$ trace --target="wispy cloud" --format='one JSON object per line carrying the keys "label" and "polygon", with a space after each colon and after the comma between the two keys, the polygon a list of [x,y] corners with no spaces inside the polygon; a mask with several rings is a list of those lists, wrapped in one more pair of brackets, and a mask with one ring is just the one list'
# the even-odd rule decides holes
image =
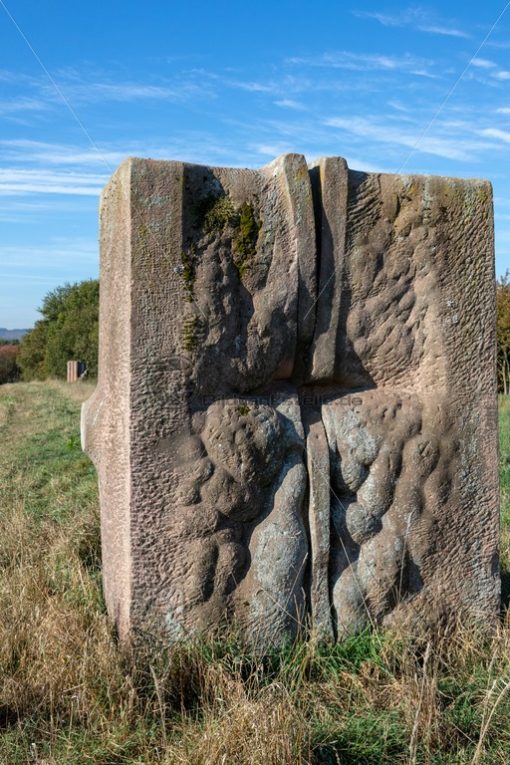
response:
{"label": "wispy cloud", "polygon": [[[0,222],[7,224],[29,223],[35,221],[45,221],[50,214],[55,211],[55,201],[50,194],[36,200],[32,197],[17,195],[11,196],[3,195],[0,207]],[[68,196],[67,200],[60,199],[58,205],[58,211],[60,215],[74,214],[82,212],[87,209],[87,204],[84,204],[84,199],[77,196]],[[97,211],[97,203],[95,197],[86,197],[93,212]]]}
{"label": "wispy cloud", "polygon": [[20,97],[20,98],[9,100],[0,100],[0,114],[6,115],[23,112],[46,111],[48,108],[48,103],[40,99],[27,97]]}
{"label": "wispy cloud", "polygon": [[415,132],[408,131],[387,123],[382,123],[380,119],[350,118],[337,117],[326,120],[324,124],[330,127],[343,130],[358,137],[371,139],[382,144],[404,146],[420,153],[429,154],[457,161],[476,161],[476,151],[492,149],[495,144],[466,138],[462,139],[452,131],[451,137],[441,136],[428,136],[420,137],[421,130],[417,127]]}
{"label": "wispy cloud", "polygon": [[391,168],[384,167],[379,164],[368,162],[365,160],[357,158],[356,156],[350,155],[348,158],[348,165],[351,170],[362,172],[371,173],[388,173],[392,172]]}
{"label": "wispy cloud", "polygon": [[484,44],[488,47],[505,50],[510,48],[510,41],[506,40],[498,40],[490,39]]}
{"label": "wispy cloud", "polygon": [[277,78],[273,77],[266,80],[254,80],[248,77],[244,80],[237,71],[235,77],[230,71],[219,73],[206,70],[194,70],[193,74],[205,82],[209,81],[215,88],[215,92],[218,94],[227,89],[241,90],[249,93],[267,95],[271,95],[277,98],[273,103],[277,106],[291,108],[302,108],[298,101],[292,99],[290,95],[303,93],[312,89],[314,84],[308,78],[287,73],[283,73]]}
{"label": "wispy cloud", "polygon": [[[147,83],[125,82],[76,82],[61,80],[59,85],[64,95],[74,103],[92,103],[104,101],[117,102],[128,102],[146,100],[171,101],[183,101],[194,95],[204,95],[204,88],[194,83],[184,83],[178,86],[156,85]],[[44,84],[44,89],[48,96],[54,98],[59,98],[50,84]]]}
{"label": "wispy cloud", "polygon": [[291,99],[281,99],[283,100],[278,100],[274,102],[275,105],[280,107],[289,109],[293,110],[302,111],[306,109],[305,105],[295,100]]}
{"label": "wispy cloud", "polygon": [[[1,244],[0,249],[0,283],[3,287],[0,299],[4,311],[11,306],[6,324],[12,326],[31,326],[36,319],[35,308],[42,300],[44,294],[48,289],[67,282],[71,283],[96,276],[98,271],[98,247],[96,241],[70,237],[53,237],[38,246],[13,244]],[[11,303],[11,295],[16,295],[16,291],[22,289],[22,294],[30,297],[31,309],[22,306],[18,295]]]}
{"label": "wispy cloud", "polygon": [[478,68],[486,69],[490,69],[496,67],[496,64],[492,61],[487,59],[475,57],[476,58],[471,59],[471,65]]}
{"label": "wispy cloud", "polygon": [[272,159],[282,154],[287,153],[292,151],[292,147],[290,143],[286,143],[280,142],[278,143],[260,143],[251,145],[251,149],[257,153],[265,157],[269,157]]}
{"label": "wispy cloud", "polygon": [[[75,197],[97,197],[109,177],[117,166],[129,157],[149,157],[154,159],[175,160],[217,165],[245,166],[250,155],[253,164],[257,164],[257,156],[247,146],[253,137],[253,123],[246,129],[247,139],[245,146],[235,145],[233,140],[225,140],[221,137],[216,138],[204,131],[176,131],[168,141],[117,141],[106,144],[99,144],[97,150],[85,141],[82,146],[78,145],[22,139],[0,139],[0,151],[3,167],[0,171],[0,196],[16,198],[36,194],[53,195],[57,194]],[[60,209],[64,203],[63,199],[53,203],[53,209]],[[6,205],[2,203],[1,217],[3,211]]]}
{"label": "wispy cloud", "polygon": [[107,179],[107,175],[92,174],[73,172],[51,172],[44,170],[9,168],[0,168],[0,195],[47,194],[79,195],[84,196],[98,196]]}
{"label": "wispy cloud", "polygon": [[17,87],[29,85],[37,85],[40,80],[31,75],[29,75],[24,72],[17,70],[18,71],[4,69],[0,69],[0,81],[10,84],[16,85]]}
{"label": "wispy cloud", "polygon": [[83,166],[103,165],[109,172],[127,156],[126,151],[116,150],[104,150],[99,147],[95,148],[91,146],[84,147],[23,139],[0,140],[0,145],[3,149],[4,160],[27,163],[40,163],[52,165]]}
{"label": "wispy cloud", "polygon": [[488,128],[480,131],[480,135],[488,137],[497,139],[506,143],[510,143],[510,132],[503,130],[495,128]]}
{"label": "wispy cloud", "polygon": [[390,101],[389,100],[388,105],[397,111],[401,113],[405,113],[409,112],[409,109],[404,104],[397,100],[394,99]]}
{"label": "wispy cloud", "polygon": [[374,19],[384,26],[395,27],[401,27],[408,26],[422,32],[446,36],[461,38],[469,38],[471,35],[458,27],[455,22],[438,20],[427,11],[421,8],[409,8],[397,14],[382,13],[377,11],[373,12],[353,11],[354,15],[361,18],[365,18]]}
{"label": "wispy cloud", "polygon": [[[203,79],[193,70],[175,73],[171,78],[151,77],[147,81],[127,80],[110,72],[94,71],[71,68],[66,68],[52,72],[52,77],[65,97],[72,103],[98,103],[103,101],[124,103],[149,100],[160,101],[183,102],[196,96],[206,97],[212,94]],[[27,109],[46,108],[62,102],[62,97],[50,80],[42,74],[35,76],[5,69],[0,71],[0,81],[10,88],[15,88],[17,93],[22,86],[27,92],[25,97],[18,97],[11,102],[5,100],[0,103],[7,108],[10,103],[13,109]]]}
{"label": "wispy cloud", "polygon": [[412,56],[408,54],[403,56],[393,56],[381,54],[362,54],[346,51],[337,51],[335,52],[326,52],[318,56],[310,57],[295,57],[288,59],[288,63],[327,68],[364,72],[377,70],[381,71],[404,72],[426,77],[434,77],[438,76],[429,71],[429,67],[433,66],[433,62],[429,60]]}
{"label": "wispy cloud", "polygon": [[85,260],[97,262],[98,252],[98,245],[96,241],[81,238],[63,237],[54,237],[42,246],[25,246],[4,244],[0,245],[0,261],[2,265],[2,273],[6,273],[25,268],[34,268],[34,265],[40,264],[45,266],[55,264],[55,261],[69,262],[76,258],[81,261]]}
{"label": "wispy cloud", "polygon": [[275,83],[265,83],[252,81],[230,80],[226,80],[225,83],[231,86],[248,92],[261,93],[273,93],[278,92],[279,88]]}
{"label": "wispy cloud", "polygon": [[415,28],[420,31],[439,35],[455,37],[460,38],[469,38],[472,36],[462,31],[462,30],[446,26],[434,25],[420,25]]}

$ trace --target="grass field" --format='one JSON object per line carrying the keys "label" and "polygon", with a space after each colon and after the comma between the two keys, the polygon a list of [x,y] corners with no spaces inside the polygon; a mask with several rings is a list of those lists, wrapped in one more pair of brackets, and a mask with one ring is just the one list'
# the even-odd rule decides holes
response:
{"label": "grass field", "polygon": [[[447,634],[419,638],[374,631],[330,648],[299,644],[258,659],[245,655],[236,643],[197,643],[136,660],[118,648],[101,597],[98,504],[94,469],[79,448],[79,403],[91,393],[90,385],[69,386],[51,382],[0,386],[0,765],[156,765],[319,765],[419,765],[508,765],[510,761],[510,627],[505,617],[497,631],[485,634],[459,624]],[[510,593],[510,405],[501,401],[502,563],[505,595]]]}

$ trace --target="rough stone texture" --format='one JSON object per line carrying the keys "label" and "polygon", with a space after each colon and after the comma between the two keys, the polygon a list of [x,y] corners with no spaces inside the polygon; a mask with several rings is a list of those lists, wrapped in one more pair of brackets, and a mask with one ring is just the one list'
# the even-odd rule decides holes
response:
{"label": "rough stone texture", "polygon": [[98,388],[83,410],[83,443],[98,468],[101,501],[104,579],[107,606],[122,635],[163,632],[171,642],[196,632],[233,625],[253,644],[264,646],[312,628],[321,639],[337,639],[371,622],[390,623],[417,617],[435,621],[454,614],[493,619],[499,607],[498,528],[493,245],[491,188],[487,182],[356,173],[339,157],[323,159],[309,169],[300,155],[285,155],[261,170],[238,170],[134,159],[123,164],[105,189],[101,205],[101,255],[100,358]]}

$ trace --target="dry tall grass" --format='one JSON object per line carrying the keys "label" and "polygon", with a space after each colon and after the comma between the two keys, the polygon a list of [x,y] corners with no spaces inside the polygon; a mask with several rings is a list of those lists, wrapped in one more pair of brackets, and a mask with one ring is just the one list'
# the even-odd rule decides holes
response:
{"label": "dry tall grass", "polygon": [[[503,620],[498,630],[486,634],[458,624],[442,635],[415,637],[379,632],[365,633],[331,648],[302,643],[259,657],[246,655],[235,640],[201,642],[135,658],[119,650],[101,599],[97,494],[94,470],[78,447],[78,404],[91,392],[88,385],[67,386],[56,383],[31,383],[0,386],[0,765],[114,765],[118,763],[136,765],[269,765],[342,764],[507,765],[510,761],[510,625]],[[503,564],[510,563],[510,405],[502,406]]]}

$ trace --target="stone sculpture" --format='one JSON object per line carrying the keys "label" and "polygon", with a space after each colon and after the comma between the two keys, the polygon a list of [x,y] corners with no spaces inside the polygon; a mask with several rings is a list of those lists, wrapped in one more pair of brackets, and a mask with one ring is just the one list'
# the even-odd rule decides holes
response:
{"label": "stone sculpture", "polygon": [[97,390],[83,408],[83,443],[98,469],[101,502],[104,585],[108,608],[122,636],[162,630],[169,641],[233,624],[251,644],[266,645],[312,630],[322,639],[335,640],[372,622],[388,624],[415,616],[435,621],[453,614],[492,619],[499,608],[498,527],[492,190],[487,182],[352,172],[341,157],[326,158],[309,168],[301,155],[286,155],[260,170],[211,168],[176,162],[129,159],[119,168],[103,192],[101,207],[100,363]]}

